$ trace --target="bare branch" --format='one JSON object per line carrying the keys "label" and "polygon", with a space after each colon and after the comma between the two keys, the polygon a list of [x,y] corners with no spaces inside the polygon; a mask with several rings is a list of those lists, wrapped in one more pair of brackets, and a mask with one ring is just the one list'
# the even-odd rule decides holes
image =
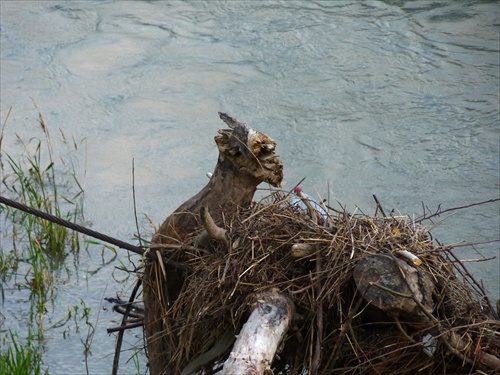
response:
{"label": "bare branch", "polygon": [[206,232],[210,238],[214,239],[223,243],[228,250],[230,246],[227,236],[226,230],[217,226],[214,221],[208,210],[207,206],[202,206],[200,212],[200,219],[204,228],[205,228]]}
{"label": "bare branch", "polygon": [[447,209],[441,209],[441,203],[438,207],[435,212],[431,214],[428,217],[425,213],[425,206],[424,208],[424,212],[423,216],[415,220],[415,223],[420,223],[425,220],[430,220],[434,217],[438,216],[444,213],[472,207],[481,205],[489,203],[493,203],[500,200],[500,198],[496,198],[498,199],[492,199],[485,201],[470,204],[462,206],[455,207]]}

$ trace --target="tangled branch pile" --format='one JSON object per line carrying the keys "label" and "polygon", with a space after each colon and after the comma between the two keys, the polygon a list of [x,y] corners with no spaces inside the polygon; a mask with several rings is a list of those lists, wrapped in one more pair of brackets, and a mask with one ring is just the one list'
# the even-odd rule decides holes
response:
{"label": "tangled branch pile", "polygon": [[[425,227],[415,224],[407,217],[372,217],[328,209],[328,218],[317,224],[303,210],[291,204],[286,192],[277,191],[235,216],[224,218],[224,227],[229,237],[230,247],[214,239],[204,250],[196,247],[199,232],[190,237],[183,248],[173,248],[168,251],[176,261],[185,262],[191,268],[182,292],[166,314],[171,322],[164,334],[169,337],[169,345],[178,369],[201,368],[207,373],[215,373],[227,356],[230,345],[223,339],[238,334],[260,292],[275,288],[292,299],[295,306],[294,326],[289,332],[272,367],[275,374],[339,373],[348,374],[409,374],[418,371],[423,374],[446,373],[470,373],[471,369],[493,370],[479,360],[486,355],[497,366],[500,349],[500,322],[486,296],[476,291],[470,280],[462,280],[463,272],[449,256],[449,249],[435,245]],[[411,315],[383,309],[376,303],[369,303],[354,280],[353,273],[360,260],[379,254],[405,261],[433,282],[431,309],[424,313],[421,303]],[[417,256],[419,267],[400,255],[403,250]],[[395,291],[385,290],[399,298],[411,298]]]}

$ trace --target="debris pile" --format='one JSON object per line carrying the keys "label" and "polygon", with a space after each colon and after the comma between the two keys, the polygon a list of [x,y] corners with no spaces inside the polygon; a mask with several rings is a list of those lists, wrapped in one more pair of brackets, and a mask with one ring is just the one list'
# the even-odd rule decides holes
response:
{"label": "debris pile", "polygon": [[455,259],[451,249],[434,243],[427,229],[404,216],[381,217],[350,213],[325,206],[318,216],[294,203],[290,193],[278,190],[234,215],[223,218],[224,241],[212,239],[202,247],[198,244],[203,227],[188,237],[183,246],[165,247],[169,258],[185,264],[189,270],[182,290],[176,300],[164,313],[166,328],[162,335],[167,335],[173,366],[185,374],[201,371],[207,374],[219,371],[231,350],[234,339],[250,314],[261,293],[273,289],[293,300],[295,311],[292,326],[288,331],[270,368],[276,374],[357,374],[470,373],[473,369],[493,373],[500,365],[500,322],[497,314],[481,287],[465,275],[463,265]]}

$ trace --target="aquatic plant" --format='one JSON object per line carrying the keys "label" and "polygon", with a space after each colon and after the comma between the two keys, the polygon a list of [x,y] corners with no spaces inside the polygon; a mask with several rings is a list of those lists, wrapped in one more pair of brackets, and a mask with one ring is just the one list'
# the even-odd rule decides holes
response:
{"label": "aquatic plant", "polygon": [[[70,157],[69,162],[63,158],[55,159],[50,133],[40,112],[38,112],[39,124],[43,134],[43,138],[32,137],[27,143],[16,133],[17,140],[22,147],[22,154],[17,158],[9,154],[4,154],[0,144],[0,158],[2,169],[2,188],[6,190],[12,199],[29,206],[70,221],[83,220],[84,191],[76,172],[74,164]],[[12,242],[10,261],[16,260],[32,265],[25,276],[26,281],[23,285],[35,291],[49,291],[51,282],[49,274],[61,267],[69,253],[79,254],[81,240],[76,233],[56,224],[10,208],[2,206],[3,231],[8,228],[8,235]],[[78,145],[74,138],[71,146],[64,132],[60,130],[62,142],[77,151]],[[6,159],[6,165],[2,162]]]}
{"label": "aquatic plant", "polygon": [[[0,204],[0,285],[2,304],[5,299],[5,291],[15,289],[29,291],[29,298],[26,308],[30,312],[26,339],[21,340],[18,331],[0,331],[0,340],[7,345],[0,350],[0,374],[42,374],[40,369],[42,350],[36,343],[43,340],[45,329],[43,325],[47,303],[55,298],[55,282],[69,254],[74,254],[74,263],[77,264],[82,242],[77,233],[58,225]],[[21,154],[14,156],[3,151],[2,144],[6,119],[1,130],[0,138],[1,194],[7,196],[16,201],[70,221],[81,221],[83,217],[84,190],[77,175],[75,166],[70,154],[67,158],[60,157],[56,159],[50,134],[42,115],[38,111],[38,120],[42,134],[41,138],[33,137],[26,142],[20,135],[16,134],[17,141],[21,146]],[[62,130],[60,132],[63,144],[72,152],[78,149],[78,144],[74,138],[70,143]]]}
{"label": "aquatic plant", "polygon": [[[2,183],[15,199],[20,202],[48,213],[72,221],[82,219],[83,211],[83,188],[76,174],[73,163],[69,163],[62,158],[57,166],[61,170],[56,173],[56,162],[53,155],[53,149],[50,134],[41,114],[39,112],[39,123],[44,135],[43,139],[32,138],[27,144],[19,135],[15,135],[23,148],[23,155],[17,160],[7,153],[6,157],[10,172],[5,174]],[[13,224],[22,224],[25,231],[18,231],[14,233],[27,235],[29,241],[35,240],[50,259],[52,266],[56,268],[64,259],[68,252],[78,252],[80,244],[77,233],[71,232],[64,228],[48,221],[38,219],[24,213],[10,210],[8,213]],[[68,144],[66,136],[61,129],[63,143]],[[76,151],[78,146],[73,138],[73,146]],[[59,191],[59,187],[64,187],[64,194]]]}
{"label": "aquatic plant", "polygon": [[48,375],[48,370],[42,371],[41,366],[41,350],[36,342],[37,340],[29,329],[26,340],[21,340],[17,334],[9,330],[9,336],[6,341],[8,341],[7,350],[0,352],[0,374],[21,375],[39,375],[43,374]]}

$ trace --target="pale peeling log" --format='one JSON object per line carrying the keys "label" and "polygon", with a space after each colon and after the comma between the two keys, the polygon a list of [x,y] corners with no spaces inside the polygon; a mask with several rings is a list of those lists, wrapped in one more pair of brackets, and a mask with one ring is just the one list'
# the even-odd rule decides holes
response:
{"label": "pale peeling log", "polygon": [[231,352],[223,367],[221,375],[261,375],[271,373],[271,365],[280,344],[284,338],[292,320],[294,308],[291,300],[274,290],[260,294],[255,307],[248,320],[243,326]]}

